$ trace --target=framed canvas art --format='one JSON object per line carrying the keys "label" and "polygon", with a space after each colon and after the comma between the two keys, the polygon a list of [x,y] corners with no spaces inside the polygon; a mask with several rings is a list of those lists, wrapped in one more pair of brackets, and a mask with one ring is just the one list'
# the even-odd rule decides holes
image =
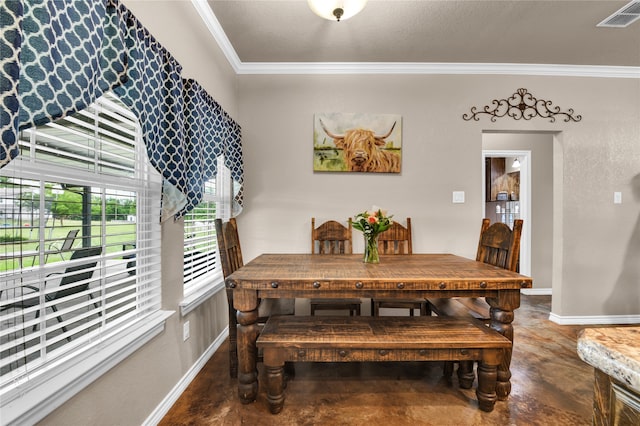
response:
{"label": "framed canvas art", "polygon": [[400,173],[401,169],[402,143],[402,129],[401,116],[393,114],[345,113],[316,113],[314,117],[314,152],[313,167],[316,172],[357,172],[380,173]]}

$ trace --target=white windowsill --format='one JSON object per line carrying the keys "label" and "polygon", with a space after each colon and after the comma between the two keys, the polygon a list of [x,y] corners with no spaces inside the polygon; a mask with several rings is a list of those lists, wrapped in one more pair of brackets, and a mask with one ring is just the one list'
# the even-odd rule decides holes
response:
{"label": "white windowsill", "polygon": [[32,378],[26,383],[16,385],[1,395],[2,424],[7,425],[18,424],[35,424],[109,370],[130,355],[164,330],[166,319],[173,315],[174,311],[158,311],[138,321],[131,327],[105,339],[94,347],[77,356],[66,358],[52,365],[38,377]]}
{"label": "white windowsill", "polygon": [[179,304],[181,315],[184,316],[196,308],[201,304],[220,291],[225,289],[224,279],[220,275],[212,285],[199,289],[186,297]]}

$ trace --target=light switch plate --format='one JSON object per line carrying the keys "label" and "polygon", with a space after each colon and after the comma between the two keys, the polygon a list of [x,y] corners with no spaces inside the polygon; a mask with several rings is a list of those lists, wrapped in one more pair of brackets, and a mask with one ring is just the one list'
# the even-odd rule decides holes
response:
{"label": "light switch plate", "polygon": [[622,193],[620,192],[614,192],[614,204],[622,204]]}
{"label": "light switch plate", "polygon": [[464,203],[465,201],[465,192],[463,191],[453,191],[452,196],[452,202],[455,203]]}

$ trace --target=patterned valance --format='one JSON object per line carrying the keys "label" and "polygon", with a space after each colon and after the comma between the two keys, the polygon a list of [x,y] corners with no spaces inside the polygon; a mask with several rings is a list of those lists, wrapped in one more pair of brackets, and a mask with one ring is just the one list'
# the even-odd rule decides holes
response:
{"label": "patterned valance", "polygon": [[121,36],[119,10],[111,4],[108,8],[105,1],[8,0],[0,3],[0,15],[3,36],[0,40],[0,81],[2,93],[2,143],[0,147],[0,168],[19,154],[17,136],[19,130],[43,124],[76,112],[85,108],[104,93],[121,83],[125,68],[124,63],[125,53]]}
{"label": "patterned valance", "polygon": [[176,217],[183,216],[200,202],[204,189],[204,183],[216,175],[217,159],[220,155],[224,155],[225,161],[225,166],[231,170],[231,176],[234,181],[234,202],[233,211],[239,213],[242,204],[235,201],[238,197],[242,197],[243,172],[242,168],[243,160],[242,156],[240,127],[204,89],[194,80],[184,80],[185,122],[186,136],[185,150],[190,166],[187,171],[189,201],[185,207]]}
{"label": "patterned valance", "polygon": [[188,194],[189,201],[178,215],[180,217],[193,208],[201,201],[204,190],[204,183],[216,175],[217,167],[217,158],[222,152],[224,127],[222,121],[222,109],[195,80],[184,80],[183,85],[184,90],[186,138],[185,143],[185,154],[189,161],[190,166],[186,171]]}
{"label": "patterned valance", "polygon": [[224,113],[225,125],[224,155],[225,161],[225,166],[230,169],[234,185],[233,191],[234,195],[232,210],[232,216],[236,216],[241,212],[243,204],[243,155],[241,139],[241,128],[228,114]]}
{"label": "patterned valance", "polygon": [[[184,106],[181,74],[182,68],[173,57],[123,5],[120,5],[121,15],[126,19],[126,32],[124,36],[128,61],[127,66],[126,81],[114,90],[120,99],[136,114],[141,125],[148,157],[153,167],[161,173],[164,179],[163,192],[163,217],[167,217],[178,212],[185,205],[188,195],[187,180],[185,174],[187,166],[183,145],[184,137]],[[171,184],[176,190],[166,187]]]}
{"label": "patterned valance", "polygon": [[180,65],[119,0],[85,0],[63,1],[39,0],[11,0],[0,3],[0,17],[2,25],[0,82],[2,86],[2,139],[0,147],[0,168],[18,155],[18,131],[32,126],[41,125],[81,110],[109,90],[113,90],[137,116],[141,124],[148,156],[153,166],[164,176],[163,195],[163,217],[174,215],[176,219],[188,212],[201,200],[205,181],[215,174],[216,162],[211,160],[221,153],[225,155],[225,163],[231,170],[235,185],[236,212],[241,208],[243,171],[240,126],[195,82],[182,80]]}

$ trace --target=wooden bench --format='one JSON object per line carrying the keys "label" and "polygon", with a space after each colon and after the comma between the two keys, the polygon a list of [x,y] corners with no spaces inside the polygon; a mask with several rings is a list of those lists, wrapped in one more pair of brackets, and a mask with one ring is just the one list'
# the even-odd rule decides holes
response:
{"label": "wooden bench", "polygon": [[511,342],[499,333],[477,321],[456,318],[424,316],[418,317],[393,317],[275,316],[269,319],[257,340],[257,347],[262,350],[267,380],[267,398],[271,413],[276,414],[282,410],[284,403],[284,390],[283,367],[286,361],[301,362],[427,361],[478,360],[478,385],[476,393],[480,410],[492,412],[496,399],[497,366],[502,362],[504,349],[511,348]]}
{"label": "wooden bench", "polygon": [[[484,298],[468,298],[434,298],[426,299],[429,307],[433,313],[441,317],[472,318],[487,324],[490,322],[490,307]],[[473,368],[473,362],[461,362],[457,370],[460,386],[467,389],[471,387],[474,379]],[[443,373],[445,377],[452,377],[454,366],[454,362],[445,362]]]}

